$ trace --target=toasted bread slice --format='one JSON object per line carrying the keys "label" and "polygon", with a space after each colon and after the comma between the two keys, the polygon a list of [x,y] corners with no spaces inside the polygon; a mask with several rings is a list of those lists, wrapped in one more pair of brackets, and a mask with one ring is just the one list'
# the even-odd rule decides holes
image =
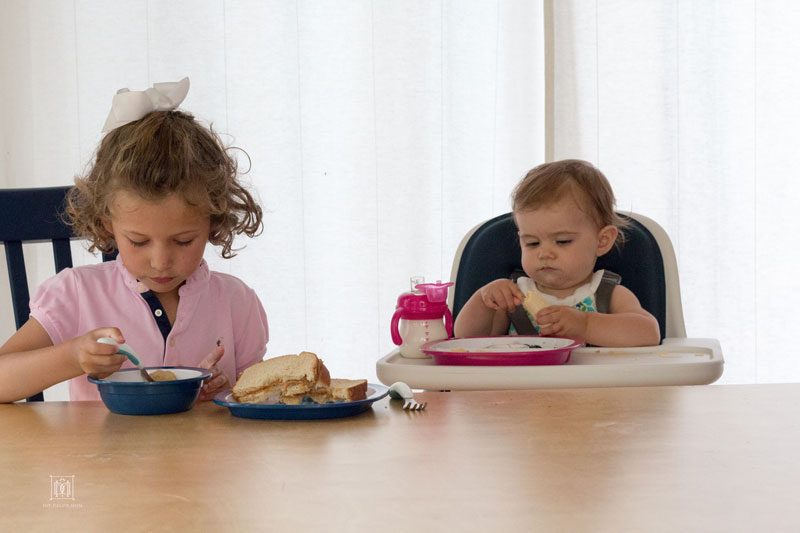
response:
{"label": "toasted bread slice", "polygon": [[366,399],[367,387],[367,379],[354,380],[350,379],[331,379],[330,388],[330,395],[334,400],[349,401],[354,401]]}
{"label": "toasted bread slice", "polygon": [[547,302],[541,294],[535,291],[528,291],[523,302],[523,306],[530,315],[534,317],[542,309],[551,305],[549,302]]}
{"label": "toasted bread slice", "polygon": [[365,379],[354,380],[350,379],[340,379],[334,378],[330,380],[330,386],[328,390],[307,395],[310,399],[316,403],[345,402],[351,402],[366,399],[367,383]]}
{"label": "toasted bread slice", "polygon": [[234,399],[241,403],[256,403],[276,401],[280,401],[285,397],[301,396],[316,391],[327,391],[330,381],[330,375],[328,370],[317,356],[310,352],[302,352],[297,355],[291,354],[268,359],[252,366],[245,370],[235,384],[232,391]]}

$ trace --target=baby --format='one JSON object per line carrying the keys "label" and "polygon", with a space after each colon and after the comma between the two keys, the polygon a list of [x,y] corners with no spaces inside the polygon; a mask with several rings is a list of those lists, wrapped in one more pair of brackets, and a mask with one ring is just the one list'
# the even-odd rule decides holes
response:
{"label": "baby", "polygon": [[[538,166],[527,173],[512,193],[514,219],[518,228],[522,266],[526,275],[515,282],[509,279],[497,279],[484,286],[469,299],[457,317],[455,331],[457,337],[505,335],[509,333],[510,315],[524,302],[532,303],[538,299],[545,303],[538,305],[527,305],[529,318],[540,335],[574,338],[596,346],[640,346],[657,345],[660,341],[659,325],[655,318],[641,306],[636,296],[628,289],[618,283],[618,276],[602,271],[594,271],[596,260],[625,238],[621,232],[628,223],[616,214],[614,194],[606,177],[590,163],[578,160],[564,160]],[[606,312],[598,312],[598,290],[604,282],[604,276],[612,284]]]}

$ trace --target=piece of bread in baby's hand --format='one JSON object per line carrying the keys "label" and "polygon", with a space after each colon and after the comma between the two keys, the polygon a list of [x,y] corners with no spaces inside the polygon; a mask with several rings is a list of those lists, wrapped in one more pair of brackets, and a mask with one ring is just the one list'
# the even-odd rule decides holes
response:
{"label": "piece of bread in baby's hand", "polygon": [[523,306],[531,316],[535,317],[538,312],[544,308],[550,306],[550,303],[546,301],[540,293],[533,291],[528,291],[523,302]]}

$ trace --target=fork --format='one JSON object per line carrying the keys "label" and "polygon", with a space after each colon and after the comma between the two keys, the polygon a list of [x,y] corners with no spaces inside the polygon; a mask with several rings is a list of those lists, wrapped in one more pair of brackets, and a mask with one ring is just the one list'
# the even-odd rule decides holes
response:
{"label": "fork", "polygon": [[427,402],[418,402],[414,399],[412,390],[405,382],[394,382],[389,389],[389,394],[392,399],[404,399],[403,409],[410,411],[420,411],[426,408]]}

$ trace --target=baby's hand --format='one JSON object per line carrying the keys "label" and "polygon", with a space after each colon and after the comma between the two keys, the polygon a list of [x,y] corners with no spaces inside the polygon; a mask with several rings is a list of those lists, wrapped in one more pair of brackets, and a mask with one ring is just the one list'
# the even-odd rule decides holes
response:
{"label": "baby's hand", "polygon": [[77,364],[84,373],[97,378],[104,378],[119,370],[126,359],[123,355],[116,353],[117,349],[115,346],[96,342],[100,337],[112,337],[120,344],[124,343],[124,338],[119,329],[112,327],[95,329],[71,340],[71,353]]}
{"label": "baby's hand", "polygon": [[524,299],[524,295],[519,288],[516,283],[509,279],[497,279],[482,287],[479,292],[485,306],[494,310],[504,310],[511,313]]}
{"label": "baby's hand", "polygon": [[549,306],[538,312],[535,318],[540,327],[540,335],[547,336],[563,337],[577,339],[584,339],[586,335],[588,320],[588,314],[570,306]]}
{"label": "baby's hand", "polygon": [[216,346],[212,351],[199,365],[200,368],[205,368],[211,371],[211,377],[207,378],[201,390],[199,397],[199,401],[205,401],[213,399],[216,394],[230,387],[229,381],[227,377],[216,365],[224,353],[224,346]]}

